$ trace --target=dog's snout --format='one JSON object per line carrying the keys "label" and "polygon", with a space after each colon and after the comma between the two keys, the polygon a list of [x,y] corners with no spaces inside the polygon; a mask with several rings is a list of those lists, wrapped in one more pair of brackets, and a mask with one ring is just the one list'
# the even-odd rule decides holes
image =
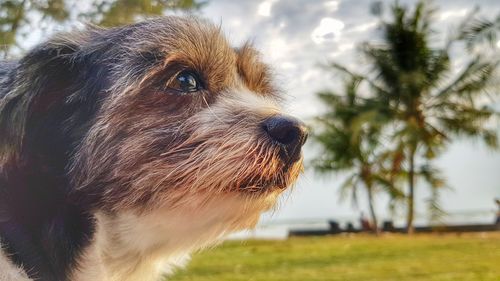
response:
{"label": "dog's snout", "polygon": [[274,116],[267,119],[263,122],[263,127],[266,133],[275,141],[282,145],[284,148],[286,156],[292,160],[298,160],[300,157],[301,148],[306,141],[308,136],[308,132],[306,127],[304,123],[297,119],[292,117],[279,115],[278,116]]}
{"label": "dog's snout", "polygon": [[263,125],[265,130],[272,139],[284,145],[302,145],[307,137],[307,130],[304,124],[300,121],[294,118],[286,116],[276,116],[266,119]]}

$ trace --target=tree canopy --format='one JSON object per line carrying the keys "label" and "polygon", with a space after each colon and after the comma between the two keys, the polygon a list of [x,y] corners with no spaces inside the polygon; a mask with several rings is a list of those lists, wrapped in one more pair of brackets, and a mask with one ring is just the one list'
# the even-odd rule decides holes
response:
{"label": "tree canopy", "polygon": [[[34,0],[6,0],[0,2],[0,45],[0,53],[4,58],[9,56],[13,48],[20,48],[19,41],[35,28],[41,31],[41,26],[45,23],[55,22],[60,25],[72,21],[77,20],[86,23],[91,23],[108,27],[121,25],[133,22],[147,16],[158,16],[162,14],[167,10],[196,10],[202,7],[206,2],[202,0],[93,0],[89,1],[61,0],[48,0],[44,1]],[[85,3],[91,9],[84,9],[79,6]]]}

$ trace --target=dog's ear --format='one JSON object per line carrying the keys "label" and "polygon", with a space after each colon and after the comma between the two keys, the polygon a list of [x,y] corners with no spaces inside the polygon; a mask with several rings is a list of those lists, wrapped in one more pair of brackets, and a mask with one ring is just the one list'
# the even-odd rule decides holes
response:
{"label": "dog's ear", "polygon": [[68,146],[75,141],[77,132],[72,128],[72,123],[77,123],[76,119],[87,118],[95,111],[95,99],[98,92],[105,88],[105,67],[95,62],[99,60],[98,48],[88,46],[90,41],[99,31],[83,32],[60,35],[36,47],[18,62],[7,64],[4,77],[0,82],[0,166],[10,159],[17,161],[21,156],[29,154],[62,154],[67,153]]}

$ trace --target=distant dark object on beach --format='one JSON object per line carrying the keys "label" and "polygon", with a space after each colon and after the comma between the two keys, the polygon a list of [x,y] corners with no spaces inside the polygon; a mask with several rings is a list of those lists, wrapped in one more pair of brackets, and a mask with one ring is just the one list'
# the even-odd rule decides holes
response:
{"label": "distant dark object on beach", "polygon": [[498,227],[500,224],[500,199],[496,198],[495,201],[495,202],[497,205],[497,210],[495,223]]}
{"label": "distant dark object on beach", "polygon": [[[455,232],[459,233],[466,232],[479,232],[500,231],[500,223],[497,216],[496,224],[480,224],[458,225],[428,226],[419,226],[415,227],[415,233],[444,233]],[[370,231],[364,231],[361,229],[353,227],[352,223],[348,222],[345,228],[341,228],[336,221],[329,221],[328,223],[330,227],[329,229],[320,230],[306,229],[289,230],[289,236],[316,236],[333,235],[345,233],[370,233]],[[394,227],[393,222],[391,221],[384,221],[382,231],[388,233],[405,233],[406,229],[403,227]]]}

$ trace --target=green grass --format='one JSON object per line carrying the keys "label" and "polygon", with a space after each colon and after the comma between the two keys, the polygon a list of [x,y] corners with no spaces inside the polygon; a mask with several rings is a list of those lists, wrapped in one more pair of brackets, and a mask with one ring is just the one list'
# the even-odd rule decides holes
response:
{"label": "green grass", "polygon": [[244,281],[285,281],[332,280],[365,281],[369,280],[398,281],[432,281],[436,280],[471,281],[477,280],[486,281],[500,281],[500,233],[488,233],[489,234],[451,235],[418,235],[411,237],[400,235],[388,235],[380,237],[363,236],[335,237],[294,238],[284,241],[262,241],[228,242],[221,246],[195,255],[187,269],[178,271],[169,281]]}

